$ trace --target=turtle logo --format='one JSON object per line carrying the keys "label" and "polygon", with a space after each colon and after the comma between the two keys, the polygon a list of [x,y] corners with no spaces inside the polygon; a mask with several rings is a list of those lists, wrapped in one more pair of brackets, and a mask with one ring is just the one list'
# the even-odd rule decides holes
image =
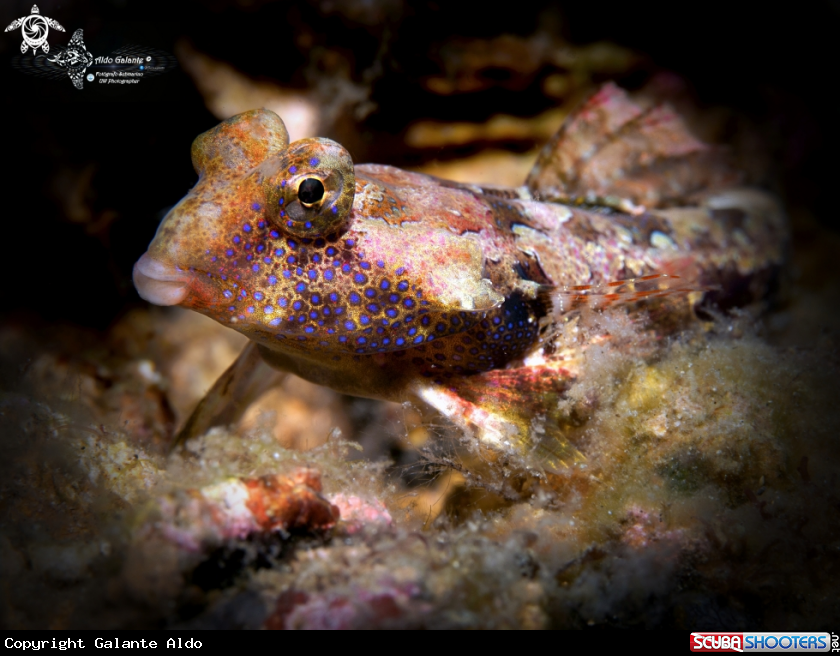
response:
{"label": "turtle logo", "polygon": [[20,28],[22,33],[23,39],[21,46],[21,53],[27,53],[27,47],[31,47],[34,55],[40,46],[45,54],[49,52],[49,45],[46,41],[50,27],[59,31],[65,32],[63,27],[56,21],[41,15],[37,5],[33,5],[30,15],[19,18],[15,20],[5,28],[5,33]]}
{"label": "turtle logo", "polygon": [[86,70],[94,61],[93,55],[87,50],[83,40],[83,29],[77,29],[73,34],[67,47],[48,60],[66,70],[72,82],[77,89],[82,89]]}

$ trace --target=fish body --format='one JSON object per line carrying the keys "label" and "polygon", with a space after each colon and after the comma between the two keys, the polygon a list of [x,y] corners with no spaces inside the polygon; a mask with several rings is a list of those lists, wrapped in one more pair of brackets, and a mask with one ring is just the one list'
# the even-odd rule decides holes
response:
{"label": "fish body", "polygon": [[758,298],[783,258],[786,229],[783,215],[772,196],[738,186],[738,177],[713,150],[691,137],[678,117],[661,108],[646,111],[631,102],[621,90],[609,85],[588,101],[547,145],[524,187],[506,188],[460,184],[383,165],[355,165],[345,148],[327,139],[306,139],[291,143],[281,119],[268,110],[255,110],[229,119],[196,139],[191,153],[200,181],[166,216],[149,248],[135,266],[134,279],[141,296],[156,304],[189,307],[245,334],[253,344],[226,376],[244,376],[256,360],[347,394],[395,401],[420,400],[436,408],[495,448],[539,444],[545,462],[562,462],[567,452],[560,436],[534,438],[530,433],[534,413],[547,412],[573,376],[552,356],[553,341],[568,316],[580,302],[609,303],[716,288],[724,299],[731,290]]}

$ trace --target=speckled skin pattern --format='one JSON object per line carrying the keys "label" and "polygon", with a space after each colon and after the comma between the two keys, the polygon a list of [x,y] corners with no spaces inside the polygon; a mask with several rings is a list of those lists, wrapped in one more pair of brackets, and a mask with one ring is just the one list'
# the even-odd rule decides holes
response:
{"label": "speckled skin pattern", "polygon": [[[327,139],[305,139],[290,144],[283,122],[269,110],[254,110],[234,117],[196,138],[191,153],[200,181],[165,218],[138,269],[152,272],[151,261],[179,291],[172,299],[241,332],[257,344],[264,360],[273,366],[349,394],[391,400],[421,399],[462,424],[478,426],[494,445],[527,441],[527,416],[511,421],[510,393],[482,396],[481,387],[531,390],[547,384],[556,398],[563,367],[554,363],[528,365],[524,359],[547,349],[571,300],[620,280],[675,270],[691,271],[694,286],[741,286],[760,296],[765,273],[781,263],[785,232],[784,218],[772,198],[757,191],[710,185],[708,168],[699,167],[706,189],[670,187],[669,197],[689,198],[687,207],[643,204],[660,180],[638,182],[641,192],[621,205],[608,200],[541,202],[537,198],[560,198],[551,152],[571,150],[569,143],[550,143],[527,186],[517,189],[488,188],[454,183],[381,165],[355,165],[345,148]],[[627,97],[611,86],[594,97],[571,121],[585,122],[588,113]],[[627,206],[635,215],[614,209]]]}

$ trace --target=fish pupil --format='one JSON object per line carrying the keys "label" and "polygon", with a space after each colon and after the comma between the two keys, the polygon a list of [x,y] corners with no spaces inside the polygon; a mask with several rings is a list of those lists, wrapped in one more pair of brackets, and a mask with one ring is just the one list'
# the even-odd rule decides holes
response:
{"label": "fish pupil", "polygon": [[318,202],[323,198],[325,191],[323,183],[318,178],[308,178],[303,180],[298,189],[298,195],[301,202],[307,205],[310,205]]}

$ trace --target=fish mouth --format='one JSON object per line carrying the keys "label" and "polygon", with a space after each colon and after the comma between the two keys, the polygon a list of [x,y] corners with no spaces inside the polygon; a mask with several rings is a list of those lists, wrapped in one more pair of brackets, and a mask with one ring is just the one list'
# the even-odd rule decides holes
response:
{"label": "fish mouth", "polygon": [[176,267],[152,258],[148,253],[144,253],[134,266],[133,271],[133,281],[140,297],[156,305],[165,306],[177,305],[185,299],[189,292],[189,288],[192,277],[188,272],[181,270]]}

